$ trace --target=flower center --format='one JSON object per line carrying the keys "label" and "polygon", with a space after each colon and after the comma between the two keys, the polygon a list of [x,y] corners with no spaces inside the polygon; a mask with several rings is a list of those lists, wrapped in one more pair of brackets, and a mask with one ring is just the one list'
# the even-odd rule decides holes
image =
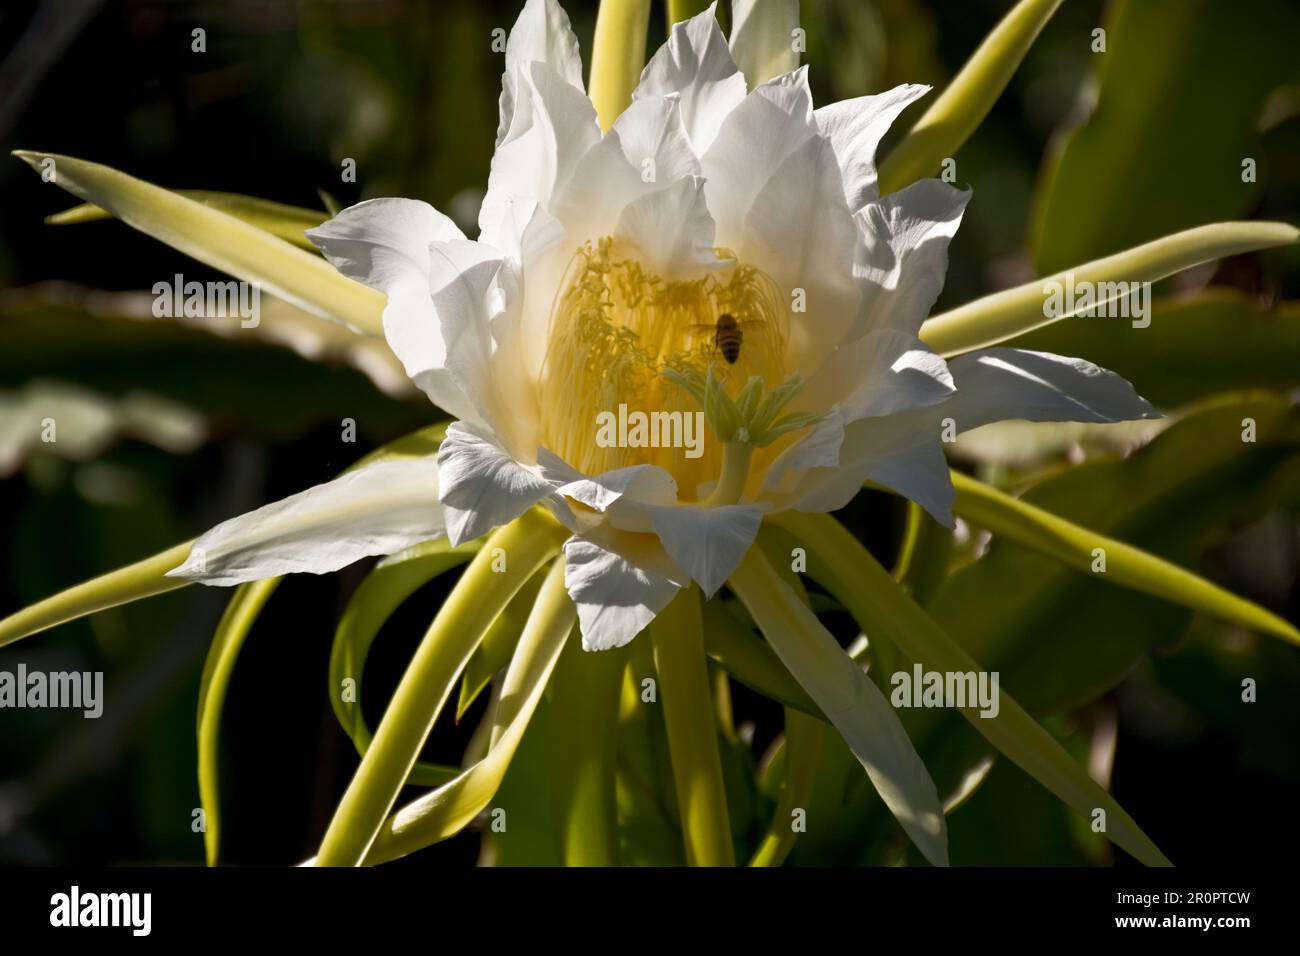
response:
{"label": "flower center", "polygon": [[776,285],[761,271],[729,259],[701,278],[675,279],[647,273],[633,250],[608,237],[584,244],[573,256],[554,302],[540,384],[543,445],[588,475],[640,463],[662,466],[674,476],[684,499],[696,495],[698,484],[718,479],[722,460],[722,445],[703,425],[703,408],[687,390],[662,376],[665,369],[704,374],[709,368],[732,396],[754,375],[770,389],[783,381],[787,320]]}

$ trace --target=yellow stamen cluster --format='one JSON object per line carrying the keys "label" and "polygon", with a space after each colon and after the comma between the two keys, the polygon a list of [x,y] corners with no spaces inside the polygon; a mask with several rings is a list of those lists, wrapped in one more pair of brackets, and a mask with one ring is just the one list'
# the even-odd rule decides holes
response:
{"label": "yellow stamen cluster", "polygon": [[[714,434],[703,434],[703,454],[692,458],[683,447],[603,447],[596,441],[601,413],[666,412],[692,416],[702,408],[688,391],[662,375],[665,370],[705,374],[708,368],[731,395],[755,375],[770,389],[783,382],[788,313],[772,280],[755,268],[720,257],[718,269],[698,278],[676,279],[648,273],[632,250],[607,237],[584,245],[574,254],[553,306],[540,385],[544,445],[584,473],[593,474],[628,465],[646,463],[662,466],[676,478],[682,498],[692,499],[699,484],[718,478],[723,452]],[[735,364],[728,363],[716,344],[716,325],[723,313],[737,320],[743,339]]]}

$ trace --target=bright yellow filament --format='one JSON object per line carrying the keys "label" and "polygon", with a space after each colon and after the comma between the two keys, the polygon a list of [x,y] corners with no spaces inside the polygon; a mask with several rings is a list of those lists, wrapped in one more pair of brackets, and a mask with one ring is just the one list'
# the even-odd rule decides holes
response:
{"label": "bright yellow filament", "polygon": [[[601,447],[597,440],[601,413],[666,412],[692,417],[703,409],[688,392],[659,374],[667,368],[705,372],[710,365],[733,397],[751,376],[761,377],[767,389],[779,385],[785,376],[786,313],[773,280],[755,268],[729,261],[702,278],[680,280],[650,274],[639,263],[635,251],[606,238],[585,244],[574,255],[554,305],[540,386],[543,415],[543,445],[588,475],[642,462],[662,466],[676,478],[683,500],[695,498],[698,484],[718,479],[722,464],[722,446],[706,428],[702,430],[703,454],[689,458],[685,447]],[[717,347],[715,334],[718,317],[727,312],[738,321],[743,337],[738,360],[730,365]]]}

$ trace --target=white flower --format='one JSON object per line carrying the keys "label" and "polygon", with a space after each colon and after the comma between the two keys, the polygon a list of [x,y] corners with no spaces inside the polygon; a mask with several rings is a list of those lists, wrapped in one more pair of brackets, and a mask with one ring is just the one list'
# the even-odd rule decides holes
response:
{"label": "white flower", "polygon": [[[953,492],[940,440],[946,423],[961,431],[1003,419],[1107,422],[1156,416],[1120,377],[1077,359],[1004,348],[969,353],[945,363],[917,334],[943,284],[948,248],[971,194],[930,179],[881,198],[876,185],[874,150],[894,118],[929,88],[912,85],[814,109],[805,70],[749,16],[738,16],[730,50],[711,9],[679,25],[645,68],[630,106],[603,136],[582,83],[577,41],[555,0],[529,0],[508,40],[497,143],[475,241],[427,203],[397,198],[361,202],[310,233],[339,271],[387,294],[384,333],[412,380],[456,420],[434,461],[375,464],[219,526],[200,539],[190,560],[172,574],[218,585],[296,571],[327,572],[366,555],[387,553],[445,532],[455,542],[472,539],[542,503],[569,527],[566,580],[588,649],[626,644],[692,579],[709,595],[722,586],[754,539],[765,511],[838,509],[870,480],[910,498],[950,525]],[[596,441],[600,414],[708,411],[710,427],[698,458],[683,447],[606,447]],[[734,316],[743,335],[733,364],[714,338],[722,314]]]}

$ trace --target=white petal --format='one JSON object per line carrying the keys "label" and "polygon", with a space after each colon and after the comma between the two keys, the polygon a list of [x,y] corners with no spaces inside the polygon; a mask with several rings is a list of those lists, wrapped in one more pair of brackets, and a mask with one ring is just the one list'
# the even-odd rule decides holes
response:
{"label": "white petal", "polygon": [[402,362],[409,378],[439,406],[459,418],[472,414],[472,405],[443,370],[447,352],[429,292],[429,244],[465,238],[452,221],[426,203],[407,199],[375,199],[350,207],[307,234],[331,263],[345,275],[387,294],[388,298],[383,315],[384,332],[389,345]]}
{"label": "white petal", "polygon": [[863,384],[844,402],[850,419],[885,416],[933,405],[951,398],[955,390],[954,381],[945,361],[915,337],[889,330],[865,336],[863,340],[871,348],[872,360],[865,364]]}
{"label": "white petal", "polygon": [[648,509],[653,527],[668,554],[699,584],[706,597],[712,597],[730,576],[753,543],[760,527],[764,508],[749,505],[736,505],[711,508],[690,506],[655,507]]}
{"label": "white petal", "polygon": [[833,409],[808,432],[784,450],[773,460],[766,474],[761,498],[780,500],[786,507],[805,473],[815,469],[832,470],[838,463],[848,423],[839,409]]}
{"label": "white petal", "polygon": [[594,109],[588,97],[544,63],[532,62],[515,69],[515,104],[510,126],[495,152],[491,163],[487,194],[479,213],[480,239],[495,246],[504,245],[500,237],[505,206],[510,199],[533,199],[547,209],[572,176],[578,162],[601,138]]}
{"label": "white petal", "polygon": [[566,465],[561,471],[549,463],[543,465],[539,455],[542,474],[556,486],[556,493],[576,500],[600,512],[606,512],[620,500],[627,499],[646,504],[671,504],[676,500],[677,486],[671,474],[661,467],[650,465],[634,465],[612,470],[592,478],[587,477]]}
{"label": "white petal", "polygon": [[[787,158],[756,196],[747,218],[744,236],[739,246],[741,260],[765,270],[790,303],[796,289],[802,289],[805,311],[791,314],[786,362],[809,379],[828,355],[848,337],[854,326],[862,294],[852,272],[859,239],[857,228],[847,208],[830,145],[815,134]],[[726,245],[725,237],[719,236],[720,244]]]}
{"label": "white petal", "polygon": [[991,422],[1012,419],[1101,423],[1160,418],[1159,414],[1121,376],[1081,359],[1011,348],[992,348],[962,355],[948,364],[957,386],[957,396],[938,408],[944,417],[952,417],[960,433]]}
{"label": "white petal", "polygon": [[[832,406],[823,419],[779,455],[770,465],[765,486],[770,494],[790,490],[799,473],[837,467],[847,426],[861,419],[897,416],[938,405],[955,396],[954,382],[944,360],[913,336],[891,330],[878,330],[838,348],[798,396],[798,411],[814,411]],[[932,417],[909,419],[924,436],[937,437]]]}
{"label": "white petal", "polygon": [[773,462],[763,486],[762,500],[773,506],[800,511],[836,511],[847,505],[869,480],[916,502],[944,524],[952,525],[953,487],[940,438],[940,416],[946,404],[879,418],[860,419],[836,429],[834,423],[815,429],[805,441],[810,445],[792,445]]}
{"label": "white petal", "polygon": [[708,148],[727,114],[746,97],[745,77],[737,69],[716,19],[715,3],[699,15],[674,25],[669,39],[654,55],[645,68],[633,96],[634,101],[644,97],[679,93],[684,125],[696,153],[701,155]]}
{"label": "white petal", "polygon": [[861,419],[845,429],[844,444],[840,448],[840,459],[833,468],[823,468],[807,473],[790,507],[799,511],[836,511],[848,504],[867,481],[872,481],[916,502],[947,528],[953,525],[953,483],[940,439],[925,431],[926,421],[906,421],[912,416],[899,415],[883,419]]}
{"label": "white petal", "polygon": [[691,147],[682,122],[678,94],[653,96],[634,101],[617,119],[605,137],[582,157],[574,174],[556,204],[556,212],[572,235],[603,236],[611,233],[620,214],[627,204],[680,179],[701,174],[700,163]]}
{"label": "white petal", "polygon": [[864,241],[854,270],[862,290],[861,309],[853,334],[881,328],[892,328],[916,335],[943,287],[948,261],[947,246],[958,229],[971,191],[959,191],[938,180],[928,178],[861,208],[856,218]]}
{"label": "white petal", "polygon": [[626,531],[642,535],[653,533],[648,507],[676,505],[678,488],[671,474],[659,466],[641,464],[615,469],[590,478],[544,449],[538,452],[538,471],[551,484],[559,500],[572,499],[601,514],[602,518],[595,518],[579,510],[556,514],[575,534],[604,530],[609,532]]}
{"label": "white petal", "polygon": [[537,452],[537,469],[539,474],[551,483],[552,487],[558,489],[567,483],[579,481],[586,477],[583,473],[569,464],[556,454],[545,448],[539,448]]}
{"label": "white petal", "polygon": [[[707,183],[710,209],[718,225],[719,243],[730,248],[739,248],[745,236],[745,224],[756,198],[793,152],[817,134],[805,67],[767,82],[758,87],[726,117],[710,147],[702,155],[701,163]],[[842,192],[836,171],[836,188]]]}
{"label": "white petal", "polygon": [[913,335],[891,329],[873,331],[836,349],[808,383],[798,397],[800,404],[791,408],[813,411],[833,405],[838,406],[846,423],[860,418],[883,416],[930,406],[951,398],[955,392],[954,382],[944,360]]}
{"label": "white petal", "polygon": [[381,291],[413,271],[424,274],[427,245],[431,242],[465,238],[452,220],[427,203],[416,200],[396,198],[366,200],[345,209],[307,234],[336,268],[345,275]]}
{"label": "white petal", "polygon": [[799,66],[799,56],[794,47],[794,30],[799,27],[799,0],[733,0],[731,7],[733,23],[729,46],[734,60],[745,76],[751,89],[774,77],[793,71]]}
{"label": "white petal", "polygon": [[[777,506],[810,511],[832,511],[846,504],[866,480],[892,489],[921,505],[943,524],[951,525],[953,492],[940,439],[950,421],[955,434],[992,422],[1013,419],[1044,421],[1116,422],[1160,417],[1121,377],[1082,360],[1022,350],[995,348],[966,354],[947,364],[958,392],[951,399],[928,407],[877,418],[865,418],[846,426],[833,468],[825,466],[830,456],[818,445],[807,451],[797,444],[783,452],[770,467],[763,497]],[[821,442],[829,444],[829,435],[820,435]]]}
{"label": "white petal", "polygon": [[855,212],[868,202],[879,197],[875,154],[879,143],[901,111],[930,90],[929,85],[905,84],[876,95],[860,97],[831,104],[815,111],[816,122],[822,132],[831,142],[841,169],[846,196],[850,207]]}
{"label": "white petal", "polygon": [[544,360],[546,327],[560,258],[566,234],[561,224],[533,199],[510,199],[505,202],[498,232],[505,263],[497,275],[488,280],[489,287],[495,286],[496,293],[484,299],[502,308],[477,320],[489,328],[492,342],[478,340],[477,360],[480,368],[489,367],[499,413],[493,411],[492,428],[505,447],[522,460],[529,459],[539,443],[540,419],[535,383]]}
{"label": "white petal", "polygon": [[[647,184],[649,188],[657,188],[656,184],[673,182],[683,177],[700,174],[699,160],[693,148],[682,118],[681,99],[679,93],[661,96],[646,96],[634,101],[616,120],[611,129],[624,156],[645,183],[647,173],[654,173]],[[653,160],[652,170],[646,159]]]}
{"label": "white petal", "polygon": [[440,368],[428,370],[450,378],[457,388],[472,404],[472,411],[462,410],[459,418],[487,429],[506,417],[499,409],[491,371],[492,350],[492,325],[509,307],[515,279],[500,252],[484,244],[463,239],[429,245],[429,293],[438,321],[443,353]]}
{"label": "white petal", "polygon": [[446,518],[447,534],[454,545],[477,538],[494,528],[512,520],[550,494],[553,486],[531,468],[514,460],[496,443],[462,423],[451,425],[439,450],[440,496]]}
{"label": "white petal", "polygon": [[566,13],[556,0],[528,0],[516,21],[507,40],[502,94],[500,100],[500,124],[496,141],[499,146],[509,130],[514,113],[515,95],[515,77],[518,71],[532,62],[543,62],[568,83],[580,91],[584,91],[579,45]]}
{"label": "white petal", "polygon": [[501,215],[498,225],[498,237],[502,253],[514,264],[521,267],[531,263],[565,240],[566,232],[562,224],[533,198],[512,197],[502,201],[500,209]]}
{"label": "white petal", "polygon": [[[955,499],[948,463],[940,442],[932,439],[917,443],[900,442],[895,447],[880,447],[874,450],[858,484],[858,490],[864,482],[870,481],[892,490],[921,506],[942,525],[949,528],[953,526],[952,506]],[[834,510],[847,504],[852,497],[851,493],[837,503],[829,495],[819,501],[817,496],[807,499],[804,510]],[[834,505],[833,509],[823,509],[818,505]]]}
{"label": "white petal", "polygon": [[651,621],[690,579],[668,559],[657,539],[652,536],[623,533],[602,536],[600,543],[587,537],[572,537],[564,546],[566,587],[577,608],[584,650],[603,650],[625,645]]}
{"label": "white petal", "polygon": [[[865,674],[863,668],[849,657],[786,583],[768,569],[762,578],[747,574],[739,593],[752,608],[770,645],[791,674],[817,704],[863,766],[884,803],[925,856],[936,865],[948,865],[946,822],[934,783],[897,714],[878,687]],[[756,588],[772,588],[779,600],[771,602],[768,591]],[[787,614],[797,622],[791,627]]]}
{"label": "white petal", "polygon": [[211,585],[231,585],[293,573],[328,573],[367,556],[388,554],[444,534],[443,510],[438,503],[439,471],[432,457],[375,463],[218,525],[197,539],[186,562],[167,574]]}
{"label": "white petal", "polygon": [[714,225],[705,201],[704,180],[691,176],[628,204],[621,215],[613,236],[637,247],[641,264],[655,274],[682,279],[697,278],[720,263],[714,249]]}

